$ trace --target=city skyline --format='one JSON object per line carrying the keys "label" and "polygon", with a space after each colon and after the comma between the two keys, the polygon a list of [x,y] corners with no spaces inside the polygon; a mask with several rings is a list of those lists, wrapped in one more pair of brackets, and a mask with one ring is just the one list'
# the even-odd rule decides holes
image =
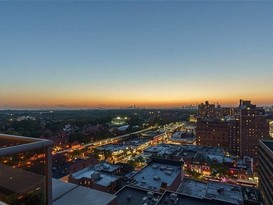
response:
{"label": "city skyline", "polygon": [[0,2],[0,22],[1,26],[0,37],[0,82],[0,109],[63,108],[119,107],[135,105],[141,107],[170,107],[188,105],[196,105],[207,100],[213,103],[236,106],[239,104],[239,99],[250,100],[258,105],[272,105],[273,76],[273,15],[272,11],[273,2],[156,2],[113,2]]}

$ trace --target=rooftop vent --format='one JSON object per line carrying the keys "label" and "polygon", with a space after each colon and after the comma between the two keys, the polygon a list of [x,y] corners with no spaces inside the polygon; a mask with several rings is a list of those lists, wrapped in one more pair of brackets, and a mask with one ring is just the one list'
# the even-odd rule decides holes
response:
{"label": "rooftop vent", "polygon": [[171,193],[170,196],[171,201],[172,200],[174,204],[177,204],[178,200],[177,194]]}
{"label": "rooftop vent", "polygon": [[159,200],[159,199],[154,197],[152,200],[154,203],[155,205]]}
{"label": "rooftop vent", "polygon": [[154,193],[152,192],[147,192],[147,194],[149,198],[153,198]]}
{"label": "rooftop vent", "polygon": [[160,177],[159,176],[155,176],[154,175],[153,180],[158,181],[160,180]]}
{"label": "rooftop vent", "polygon": [[160,168],[161,172],[162,171],[166,170],[166,167],[162,166]]}
{"label": "rooftop vent", "polygon": [[165,170],[170,171],[172,172],[173,170],[173,168],[170,167]]}
{"label": "rooftop vent", "polygon": [[142,185],[146,184],[146,182],[147,181],[143,180],[141,182]]}
{"label": "rooftop vent", "polygon": [[158,165],[152,165],[153,170],[154,169],[158,169]]}
{"label": "rooftop vent", "polygon": [[103,165],[103,169],[108,169],[109,170],[110,169],[110,165],[105,163]]}
{"label": "rooftop vent", "polygon": [[146,196],[144,196],[142,200],[143,200],[144,203],[148,198],[147,196]]}
{"label": "rooftop vent", "polygon": [[224,192],[224,188],[222,187],[221,187],[217,189],[217,191],[220,195],[221,194]]}
{"label": "rooftop vent", "polygon": [[96,181],[101,179],[100,173],[95,172],[97,173],[92,173],[91,175],[91,179],[95,180]]}

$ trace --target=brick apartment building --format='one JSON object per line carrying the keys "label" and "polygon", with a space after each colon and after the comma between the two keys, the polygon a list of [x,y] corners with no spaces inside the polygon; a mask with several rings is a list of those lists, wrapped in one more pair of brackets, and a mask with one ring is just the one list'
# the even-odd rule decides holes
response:
{"label": "brick apartment building", "polygon": [[[196,130],[197,145],[210,146],[216,146],[224,148],[228,152],[233,155],[242,156],[249,156],[257,160],[258,144],[258,139],[267,139],[269,136],[269,125],[266,118],[264,109],[252,104],[251,105],[251,101],[246,101],[240,100],[239,108],[235,109],[230,108],[230,112],[231,113],[236,113],[236,114],[225,119],[223,118],[221,119],[214,114],[214,118],[206,118],[202,113],[213,113],[213,112],[206,101],[205,105],[209,108],[209,111],[204,111],[204,103],[199,106],[201,110],[197,112],[202,114],[198,117]],[[229,112],[225,110],[226,114]]]}

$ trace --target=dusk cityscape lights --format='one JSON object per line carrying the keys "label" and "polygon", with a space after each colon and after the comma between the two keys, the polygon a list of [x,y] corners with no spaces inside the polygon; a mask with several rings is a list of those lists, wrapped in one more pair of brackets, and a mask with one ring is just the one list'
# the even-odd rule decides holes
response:
{"label": "dusk cityscape lights", "polygon": [[0,1],[0,8],[0,204],[23,205],[236,205],[273,205],[273,59],[273,2],[263,1],[114,1]]}

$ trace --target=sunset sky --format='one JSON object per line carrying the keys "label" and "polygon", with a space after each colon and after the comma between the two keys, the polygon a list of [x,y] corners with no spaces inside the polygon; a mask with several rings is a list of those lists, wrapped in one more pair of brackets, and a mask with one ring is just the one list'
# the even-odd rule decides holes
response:
{"label": "sunset sky", "polygon": [[273,2],[245,2],[201,1],[197,2],[181,1],[170,2],[166,1],[140,1],[72,2],[62,1],[12,2],[0,2],[0,109],[49,108],[89,108],[95,106],[116,107],[133,105],[140,106],[154,106],[167,107],[201,103],[206,100],[226,105],[238,105],[240,99],[252,100],[257,105],[273,105]]}

